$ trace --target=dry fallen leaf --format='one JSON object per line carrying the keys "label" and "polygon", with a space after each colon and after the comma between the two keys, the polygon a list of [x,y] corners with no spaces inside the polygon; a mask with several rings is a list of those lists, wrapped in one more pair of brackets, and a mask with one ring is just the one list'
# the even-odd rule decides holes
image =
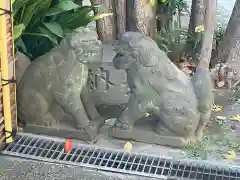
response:
{"label": "dry fallen leaf", "polygon": [[220,88],[224,86],[225,85],[225,81],[217,81],[216,84],[218,88]]}
{"label": "dry fallen leaf", "polygon": [[128,143],[125,143],[124,148],[125,151],[129,153],[131,152],[132,148],[132,144],[130,142],[126,142]]}
{"label": "dry fallen leaf", "polygon": [[226,153],[221,155],[226,159],[230,160],[234,160],[238,157],[237,156],[235,152],[236,151],[230,150]]}
{"label": "dry fallen leaf", "polygon": [[215,112],[222,111],[224,109],[223,106],[217,105],[214,104],[212,107],[212,111]]}
{"label": "dry fallen leaf", "polygon": [[238,115],[230,117],[230,120],[236,121],[240,121],[240,115],[238,113]]}
{"label": "dry fallen leaf", "polygon": [[178,68],[186,74],[186,75],[191,76],[194,72],[195,65],[194,65],[190,59],[191,58],[187,58],[183,57],[179,59]]}

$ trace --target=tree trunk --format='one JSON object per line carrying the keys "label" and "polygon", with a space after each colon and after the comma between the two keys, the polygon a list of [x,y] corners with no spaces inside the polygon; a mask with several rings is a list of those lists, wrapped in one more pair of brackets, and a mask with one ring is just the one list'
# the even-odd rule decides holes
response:
{"label": "tree trunk", "polygon": [[157,14],[157,31],[165,30],[166,22],[166,17],[162,14]]}
{"label": "tree trunk", "polygon": [[137,31],[147,35],[154,39],[156,38],[156,7],[151,6],[150,0],[94,0],[90,0],[92,4],[103,4],[103,8],[99,8],[95,10],[94,14],[109,13],[114,13],[114,15],[106,17],[104,19],[96,21],[97,30],[99,37],[102,42],[106,42],[111,41],[117,39],[126,31]]}
{"label": "tree trunk", "polygon": [[[107,16],[100,20],[97,20],[96,22],[97,32],[99,36],[99,38],[102,42],[106,42],[111,41],[116,39],[116,23],[115,16]],[[104,7],[95,9],[94,14],[110,13],[114,13],[114,9],[113,7],[115,3],[112,3],[116,0],[90,0],[91,2],[91,4],[103,4],[103,6]]]}
{"label": "tree trunk", "polygon": [[228,23],[228,25],[224,36],[221,43],[220,44],[217,49],[217,54],[215,58],[213,59],[212,64],[214,65],[218,63],[224,63],[226,62],[231,64],[234,66],[239,67],[236,69],[239,69],[239,74],[240,72],[240,0],[236,0],[236,2],[232,12],[232,14]]}
{"label": "tree trunk", "polygon": [[200,53],[200,57],[199,66],[205,68],[209,68],[209,65],[211,57],[212,47],[213,43],[213,39],[214,31],[216,23],[216,15],[217,1],[215,0],[206,0],[205,3],[205,9],[206,9],[204,17],[204,33],[202,41],[202,45]]}
{"label": "tree trunk", "polygon": [[189,26],[189,32],[195,34],[195,30],[196,26],[201,25],[205,24],[204,23],[204,15],[205,9],[204,4],[204,0],[192,0],[191,11],[190,21]]}
{"label": "tree trunk", "polygon": [[126,17],[127,13],[126,8],[126,0],[113,0],[114,2],[115,12],[116,22],[117,36],[116,34],[117,38],[118,39],[126,30]]}
{"label": "tree trunk", "polygon": [[[205,12],[204,1],[206,0],[192,0],[191,10],[191,14],[190,19],[188,32],[192,35],[194,39],[196,39],[198,38],[198,34],[195,32],[195,28],[200,25],[203,25],[204,23],[204,18]],[[195,43],[192,38],[189,37],[187,41],[186,49],[186,53],[187,51],[189,55],[193,55],[199,53],[201,45],[199,44],[194,50]],[[195,59],[195,57],[192,58]]]}
{"label": "tree trunk", "polygon": [[156,38],[156,7],[152,7],[152,6],[149,0],[128,0],[127,3],[127,30],[130,31],[137,31],[149,36],[154,39]]}

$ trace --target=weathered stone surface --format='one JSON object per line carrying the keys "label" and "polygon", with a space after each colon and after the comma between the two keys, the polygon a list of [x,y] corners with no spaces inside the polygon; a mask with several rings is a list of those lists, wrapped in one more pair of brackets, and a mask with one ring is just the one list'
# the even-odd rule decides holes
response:
{"label": "weathered stone surface", "polygon": [[104,105],[102,104],[108,105],[125,104],[128,102],[130,89],[129,88],[126,79],[126,74],[124,70],[116,70],[113,65],[112,60],[115,57],[116,53],[114,50],[114,46],[113,45],[109,43],[110,44],[103,44],[103,58],[101,66],[98,71],[92,71],[92,75],[89,78],[91,85],[92,83],[91,92],[91,96],[93,97],[95,105]]}
{"label": "weathered stone surface", "polygon": [[117,70],[113,65],[112,60],[116,54],[114,47],[112,43],[104,43],[103,46],[103,57],[101,67],[97,70],[91,72],[89,78],[89,84],[91,84],[90,89],[91,89],[90,93],[92,97],[98,111],[101,115],[107,119],[111,118],[115,118],[120,115],[121,112],[127,103],[130,95],[130,90],[128,86],[126,74],[124,70]]}
{"label": "weathered stone surface", "polygon": [[196,136],[200,138],[201,137],[203,136],[203,132],[204,128],[209,121],[211,117],[212,106],[214,102],[214,95],[212,91],[213,87],[212,78],[208,68],[197,67],[196,70],[196,71],[192,78],[192,82],[194,89],[195,94],[197,99],[198,105],[198,107],[197,107],[200,114],[200,117],[197,129],[196,130]]}
{"label": "weathered stone surface", "polygon": [[51,135],[54,135],[68,137],[71,131],[74,131],[76,138],[86,140],[92,140],[98,134],[100,126],[105,122],[98,113],[89,94],[87,85],[89,66],[94,67],[99,67],[102,59],[102,47],[96,32],[86,28],[79,28],[72,34],[68,36],[56,47],[49,52],[31,63],[24,74],[17,88],[18,117],[26,122],[26,126],[25,130],[32,131],[36,133],[44,133],[49,134],[48,132],[52,131]]}
{"label": "weathered stone surface", "polygon": [[[116,45],[117,54],[113,60],[114,67],[118,69],[123,69],[126,71],[128,84],[132,92],[127,106],[117,120],[117,122],[111,133],[114,137],[123,138],[127,138],[150,143],[154,143],[175,146],[183,146],[191,139],[195,139],[197,135],[201,135],[199,131],[196,135],[196,130],[202,131],[205,124],[209,119],[207,119],[212,103],[212,81],[209,72],[204,79],[203,83],[199,76],[206,70],[200,71],[195,73],[193,80],[195,84],[192,84],[192,80],[180,70],[170,61],[165,53],[159,49],[156,43],[148,37],[139,33],[133,32],[126,32],[120,39]],[[136,121],[143,117],[148,113],[155,116],[155,121],[152,121],[152,128],[155,128],[154,134],[144,132],[145,125],[141,128],[142,136],[135,129]],[[202,91],[204,85],[207,85],[204,93],[199,93],[199,91],[193,88],[201,88]],[[208,95],[203,101],[199,101],[202,95]],[[201,105],[201,111],[197,108]],[[198,123],[204,121],[203,123]]]}
{"label": "weathered stone surface", "polygon": [[31,63],[31,61],[27,56],[22,53],[18,51],[15,56],[16,60],[15,67],[16,71],[15,75],[16,73],[16,78],[17,84],[19,83],[24,73],[28,67]]}

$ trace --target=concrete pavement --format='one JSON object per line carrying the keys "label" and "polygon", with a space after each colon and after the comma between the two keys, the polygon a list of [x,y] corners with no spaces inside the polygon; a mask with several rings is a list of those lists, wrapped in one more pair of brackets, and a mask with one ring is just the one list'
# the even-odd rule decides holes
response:
{"label": "concrete pavement", "polygon": [[148,178],[144,177],[113,173],[87,169],[80,167],[71,166],[67,165],[49,163],[16,158],[0,155],[0,180],[155,180],[155,178]]}

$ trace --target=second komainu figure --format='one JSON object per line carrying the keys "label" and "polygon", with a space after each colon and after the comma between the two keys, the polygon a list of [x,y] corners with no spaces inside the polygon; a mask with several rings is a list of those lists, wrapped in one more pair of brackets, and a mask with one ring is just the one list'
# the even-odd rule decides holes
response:
{"label": "second komainu figure", "polygon": [[[126,71],[128,84],[131,90],[131,95],[126,108],[117,119],[115,126],[111,132],[114,137],[132,139],[149,143],[153,143],[165,145],[178,146],[184,146],[189,140],[193,140],[199,138],[203,135],[203,131],[206,124],[210,118],[213,101],[212,86],[212,82],[208,68],[197,67],[196,73],[191,79],[174,65],[163,51],[161,51],[155,42],[150,38],[137,32],[125,32],[116,44],[116,50],[117,54],[113,60],[113,64],[116,69],[123,69]],[[153,114],[155,120],[152,126],[156,130],[148,132],[145,125],[141,127],[136,126],[138,120],[146,114]]]}

